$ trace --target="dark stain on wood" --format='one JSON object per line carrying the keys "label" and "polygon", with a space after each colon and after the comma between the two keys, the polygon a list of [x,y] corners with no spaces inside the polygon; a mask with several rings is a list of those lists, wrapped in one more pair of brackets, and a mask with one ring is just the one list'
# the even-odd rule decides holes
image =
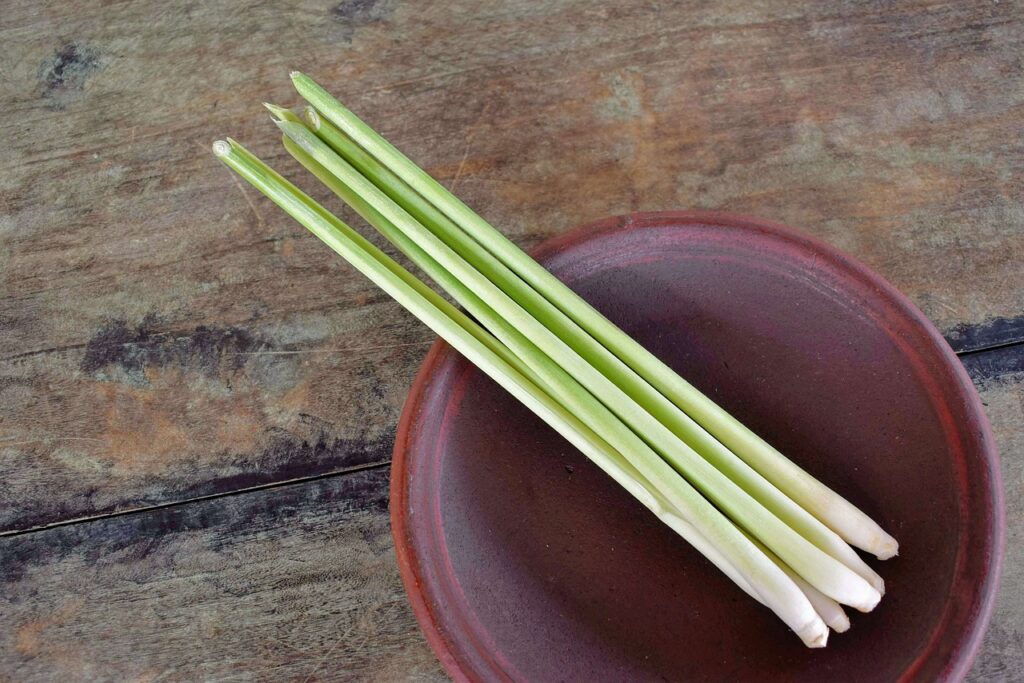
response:
{"label": "dark stain on wood", "polygon": [[[230,492],[242,491],[280,482],[328,476],[367,466],[386,465],[390,460],[395,434],[393,429],[376,438],[339,438],[323,434],[308,440],[277,429],[267,438],[267,444],[257,452],[228,456],[237,463],[236,473],[215,478],[200,478],[195,484],[175,489],[169,496],[167,491],[156,490],[152,495],[134,496],[127,500],[105,505],[91,504],[84,519],[105,517],[115,514],[128,514],[154,507],[159,508]],[[31,509],[24,509],[16,517],[0,527],[0,532],[7,534],[21,534],[83,514],[79,503],[67,503],[59,497],[48,497]],[[84,497],[91,498],[92,494],[87,492]]]}
{"label": "dark stain on wood", "polygon": [[98,50],[88,45],[75,42],[67,42],[41,64],[39,71],[43,97],[48,100],[51,108],[61,110],[71,101],[77,97],[77,91],[83,90],[88,77],[100,68],[100,60]]}
{"label": "dark stain on wood", "polygon": [[992,382],[1017,382],[1024,378],[1024,343],[1018,343],[978,352],[961,353],[960,358],[972,379],[979,388],[983,388]]}
{"label": "dark stain on wood", "polygon": [[270,443],[257,454],[241,456],[239,460],[245,462],[251,461],[281,464],[273,468],[259,468],[196,485],[182,491],[180,495],[186,498],[204,496],[219,492],[243,489],[274,482],[311,476],[317,476],[367,465],[385,464],[389,462],[394,443],[395,432],[392,428],[382,436],[370,439],[338,438],[323,434],[314,440],[300,439],[289,433],[274,433],[270,438]]}
{"label": "dark stain on wood", "polygon": [[[271,518],[283,523],[298,513],[303,506],[315,501],[330,505],[337,511],[355,508],[384,514],[387,510],[387,466],[278,487],[246,494],[177,504],[68,525],[12,537],[0,537],[0,574],[6,581],[22,576],[26,568],[63,556],[69,550],[83,544],[90,546],[85,558],[90,564],[102,560],[105,555],[119,554],[130,548],[132,558],[140,559],[151,553],[165,535],[196,531],[217,527],[223,532],[213,543],[229,542],[226,536]],[[239,509],[247,510],[245,515],[238,514]],[[279,510],[274,507],[279,504],[285,506]]]}
{"label": "dark stain on wood", "polygon": [[83,373],[95,375],[111,367],[118,367],[130,377],[141,383],[146,383],[144,372],[147,367],[163,368],[168,366],[193,367],[211,377],[218,376],[225,368],[236,371],[242,368],[253,353],[273,349],[271,344],[254,336],[240,326],[218,327],[201,325],[188,332],[180,333],[155,331],[160,318],[149,314],[134,329],[124,320],[113,320],[101,327],[88,342],[80,366]]}
{"label": "dark stain on wood", "polygon": [[342,0],[331,9],[331,17],[342,26],[341,39],[346,43],[350,43],[355,34],[355,30],[360,27],[382,21],[390,15],[394,7],[394,0]]}
{"label": "dark stain on wood", "polygon": [[379,7],[379,0],[345,0],[336,4],[332,10],[333,16],[340,21],[350,21],[354,23],[365,23],[377,20],[383,17]]}
{"label": "dark stain on wood", "polygon": [[0,591],[0,679],[9,674],[19,680],[147,680],[175,681],[228,679],[254,667],[264,670],[266,680],[445,680],[439,666],[420,636],[400,582],[390,540],[387,512],[388,470],[384,468],[63,527],[12,538],[0,538]]}
{"label": "dark stain on wood", "polygon": [[1010,317],[999,317],[975,324],[960,324],[948,330],[944,335],[948,342],[955,352],[960,353],[975,352],[1016,343],[1024,342],[1024,315]]}

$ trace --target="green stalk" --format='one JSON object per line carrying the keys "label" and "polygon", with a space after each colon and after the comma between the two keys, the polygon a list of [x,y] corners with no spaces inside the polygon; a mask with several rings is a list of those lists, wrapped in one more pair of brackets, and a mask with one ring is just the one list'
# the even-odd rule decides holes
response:
{"label": "green stalk", "polygon": [[[586,443],[581,449],[588,457],[668,526],[694,547],[751,597],[764,605],[763,600],[743,575],[736,570],[732,563],[691,524],[618,453],[559,405],[556,410],[564,421],[570,424]],[[548,393],[541,380],[514,354],[492,335],[357,232],[296,190],[295,195],[303,200],[349,239],[413,288],[430,303],[467,331],[523,376],[525,384],[533,384],[534,393]],[[338,184],[335,178],[284,135],[282,144],[293,157],[330,187]],[[286,186],[291,184],[238,144],[236,153],[250,164],[257,164],[277,182]],[[427,262],[433,260],[408,239],[402,243],[403,252],[416,255],[416,261]],[[266,103],[265,105],[273,114],[284,120],[300,121],[289,110]],[[458,283],[449,281],[447,286],[458,287]],[[467,290],[462,296],[472,296]],[[435,267],[433,271],[443,277]],[[793,578],[791,570],[786,575]]]}
{"label": "green stalk", "polygon": [[281,120],[285,120],[293,122],[302,123],[302,119],[291,110],[271,103],[264,102],[264,107],[268,109],[275,118]]}
{"label": "green stalk", "polygon": [[755,546],[769,557],[799,587],[826,625],[838,633],[842,633],[848,630],[850,626],[850,621],[841,605],[811,585],[767,548],[749,534],[745,533]]}
{"label": "green stalk", "polygon": [[408,185],[329,122],[325,121],[310,107],[305,112],[306,123],[325,143],[401,207],[498,287],[687,444],[789,526],[820,548],[852,569],[880,592],[884,592],[884,582],[842,538],[801,507],[722,444],[564,313],[541,295]]}
{"label": "green stalk", "polygon": [[[703,537],[681,512],[675,509],[628,461],[593,434],[591,441],[597,440],[604,445],[599,456],[591,458],[665,523],[696,548],[749,595],[763,604],[763,600],[749,583],[716,548]],[[472,301],[473,310],[481,310],[482,302],[438,265],[435,261],[400,231],[391,227],[379,214],[373,214],[376,221],[386,226],[381,232],[415,263],[425,265],[425,273],[446,289],[457,292],[459,300]],[[301,164],[337,195],[348,203],[360,203],[362,211],[369,213],[374,211],[288,137],[283,135],[283,143],[287,151]],[[539,387],[545,386],[540,379],[501,343],[494,340],[497,345],[513,359],[517,369]],[[463,316],[468,324],[479,327],[472,319]],[[481,329],[482,333],[494,339],[489,333]],[[587,434],[594,433],[586,427]],[[547,394],[553,393],[546,387]],[[601,464],[605,460],[610,464]]]}
{"label": "green stalk", "polygon": [[533,382],[540,383],[535,374],[492,335],[459,309],[441,296],[372,243],[310,198],[239,144],[229,138],[230,152],[228,156],[217,155],[230,166],[229,161],[237,159],[248,168],[254,168],[267,177],[267,181],[285,188],[319,215],[321,220],[328,222],[332,228],[387,269],[443,314],[465,329],[490,350]]}
{"label": "green stalk", "polygon": [[[742,574],[710,543],[653,487],[616,451],[612,449],[581,422],[577,429],[587,437],[592,452],[589,457],[660,519],[699,551],[749,595],[763,604],[763,600]],[[504,360],[512,365],[541,391],[552,392],[545,387],[541,379],[492,335],[408,272],[402,269],[403,273],[416,284],[445,305],[448,316],[457,319],[462,326],[472,330],[479,340],[482,336]],[[414,262],[426,265],[425,272],[447,290],[457,291],[461,300],[477,299],[472,308],[481,310],[482,303],[467,289],[438,266],[432,258],[399,231],[391,230],[386,233],[396,246]],[[284,136],[282,141],[287,151],[302,165],[347,202],[359,202],[358,198],[288,137]],[[353,230],[353,234],[389,261],[394,262]],[[363,211],[372,210],[364,206]],[[352,230],[342,223],[345,229]]]}
{"label": "green stalk", "polygon": [[793,500],[850,543],[885,559],[897,554],[897,542],[861,511],[793,463],[687,382],[579,297],[346,108],[306,75],[293,71],[292,78],[298,92],[325,117],[440,210],[550,302],[555,305],[683,411],[699,423],[718,440]]}
{"label": "green stalk", "polygon": [[[627,429],[586,392],[566,385],[572,408],[571,413],[449,316],[385,263],[350,237],[351,230],[340,229],[341,221],[327,219],[325,210],[233,142],[217,141],[213,149],[218,158],[292,216],[449,343],[578,448],[601,465],[602,453],[631,453],[627,460],[646,481],[659,483],[662,495],[677,510],[684,510],[699,534],[719,550],[772,610],[810,646],[824,646],[828,630],[797,585],[728,520]],[[605,424],[609,433],[629,447],[622,451],[589,430],[588,424]],[[647,507],[664,513],[655,496],[644,496],[638,477],[628,487]],[[608,456],[602,461],[615,463],[614,457]],[[631,479],[621,469],[623,479]]]}
{"label": "green stalk", "polygon": [[[881,594],[848,567],[810,543],[712,466],[549,330],[331,150],[305,126],[287,121],[277,121],[277,125],[316,161],[348,188],[353,208],[382,232],[402,233],[412,239],[448,273],[486,303],[482,312],[474,309],[474,300],[460,300],[457,291],[447,290],[551,387],[559,400],[613,446],[630,458],[629,447],[600,429],[608,426],[606,415],[617,415],[629,427],[624,430],[642,444],[652,446],[728,515],[762,541],[811,584],[834,599],[866,612],[875,607]],[[582,417],[593,408],[588,401],[602,408],[598,420]],[[653,484],[661,486],[661,478],[651,476],[634,463]],[[517,335],[527,341],[520,345]]]}

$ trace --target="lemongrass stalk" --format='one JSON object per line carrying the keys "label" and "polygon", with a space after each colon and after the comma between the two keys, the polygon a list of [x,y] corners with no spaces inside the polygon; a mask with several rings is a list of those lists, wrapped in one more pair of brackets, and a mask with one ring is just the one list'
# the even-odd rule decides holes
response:
{"label": "lemongrass stalk", "polygon": [[306,75],[293,71],[292,80],[300,95],[364,149],[375,157],[445,214],[553,304],[559,308],[747,463],[848,542],[884,560],[898,552],[898,542],[864,513],[792,462],[686,381],[552,275],[366,124]]}
{"label": "lemongrass stalk", "polygon": [[[563,404],[579,415],[581,409],[570,402],[584,397],[625,422],[630,436],[638,435],[685,476],[726,513],[771,548],[812,585],[838,601],[866,612],[874,608],[881,594],[847,566],[810,543],[712,466],[549,330],[331,150],[305,126],[287,121],[276,121],[279,127],[349,190],[346,201],[382,233],[411,238],[447,272],[476,296],[463,300],[457,291],[447,290],[544,380]],[[622,447],[599,429],[608,425],[584,420],[619,451]],[[475,297],[486,303],[477,311]],[[572,383],[572,390],[564,388],[563,383]],[[651,482],[658,487],[662,482],[656,478]]]}
{"label": "lemongrass stalk", "polygon": [[[612,449],[588,428],[561,408],[562,419],[572,424],[586,442],[580,449],[603,470],[647,508],[710,561],[748,595],[764,605],[763,600],[747,580],[717,548],[709,542],[672,506],[618,453]],[[491,334],[361,235],[314,202],[308,201],[308,205],[358,246],[411,286],[441,312],[465,329],[523,376],[525,381],[533,384],[536,392],[545,392],[541,380],[514,354]],[[283,143],[289,153],[306,168],[323,180],[337,182],[326,171],[284,135]],[[267,108],[279,118],[297,121],[289,110],[266,103]],[[261,163],[258,159],[239,144],[234,152],[251,163]],[[282,184],[289,183],[284,178],[263,164],[266,173]],[[419,248],[410,242],[402,246],[415,253]],[[420,254],[420,259],[430,259],[424,254]],[[303,195],[296,194],[301,199],[309,199]]]}
{"label": "lemongrass stalk", "polygon": [[[396,223],[446,269],[481,296],[494,311],[481,312],[473,308],[473,303],[460,298],[458,292],[448,289],[450,293],[540,375],[544,377],[544,368],[535,367],[533,359],[516,346],[516,340],[503,337],[500,325],[508,322],[514,328],[525,331],[532,342],[522,341],[532,347],[534,342],[540,346],[544,363],[553,360],[594,395],[598,396],[638,433],[642,435],[679,469],[685,472],[700,489],[731,516],[761,538],[812,584],[836,599],[864,611],[872,609],[880,597],[879,593],[854,572],[804,539],[751,498],[693,451],[496,287],[336,155],[304,126],[280,120],[277,124],[308,153],[351,189],[346,199],[359,212],[384,233],[394,235]],[[381,215],[386,213],[386,226],[381,223]]]}
{"label": "lemongrass stalk", "polygon": [[229,138],[228,143],[231,147],[230,158],[237,158],[258,169],[275,183],[294,191],[295,196],[306,203],[310,210],[317,212],[321,219],[329,223],[337,231],[411,287],[432,305],[465,329],[482,343],[534,383],[540,384],[538,378],[512,353],[493,336],[463,312],[416,277],[375,245],[296,188],[291,183],[244,148]]}
{"label": "lemongrass stalk", "polygon": [[291,110],[271,103],[264,102],[264,107],[270,111],[275,118],[282,120],[286,120],[294,122],[302,122],[302,118],[300,117]]}
{"label": "lemongrass stalk", "polygon": [[[592,441],[582,437],[587,427],[577,415],[584,415],[589,423],[605,421],[615,438],[628,442],[635,439],[622,453],[632,452],[633,459],[627,458],[649,482],[658,481],[666,500],[678,510],[685,510],[689,520],[702,536],[714,545],[745,578],[763,600],[808,646],[819,647],[825,644],[828,630],[805,596],[777,565],[761,552],[726,518],[661,460],[609,413],[601,414],[601,404],[581,390],[573,397],[573,411],[569,412],[559,403],[543,392],[535,391],[535,385],[432,303],[401,277],[336,227],[340,221],[327,220],[314,201],[272,172],[261,162],[241,152],[241,147],[232,141],[217,141],[213,151],[224,163],[259,190],[381,288],[572,443],[589,455],[593,450]],[[658,505],[652,498],[649,505]]]}
{"label": "lemongrass stalk", "polygon": [[[581,449],[601,468],[668,526],[702,554],[752,598],[764,605],[763,599],[732,563],[671,505],[617,452],[612,449],[581,422],[577,427],[589,444]],[[543,383],[520,359],[477,323],[460,311],[352,229],[325,211],[325,217],[391,269],[399,268],[401,277],[412,284],[445,314],[454,319],[535,385],[537,391],[545,391]],[[337,180],[285,135],[282,140],[286,149],[292,156],[330,188],[337,185]],[[415,255],[414,262],[428,262],[432,260],[409,239],[396,244],[404,253]],[[445,277],[435,266],[430,269],[437,277]],[[266,105],[275,114],[282,108]],[[459,283],[448,281],[448,286],[456,288]],[[563,419],[571,422],[576,419],[563,415]],[[462,293],[463,297],[472,295],[468,291]]]}
{"label": "lemongrass stalk", "polygon": [[[763,600],[742,574],[710,543],[672,506],[619,454],[602,441],[588,428],[580,428],[590,434],[590,442],[599,441],[605,446],[590,446],[599,453],[589,455],[600,467],[641,502],[661,520],[691,544],[749,595],[762,604]],[[288,137],[284,135],[283,143],[287,151],[301,164],[343,199],[357,201],[334,177]],[[396,245],[416,263],[434,263],[427,274],[445,280],[447,287],[464,290],[459,293],[463,299],[473,296],[455,281],[447,279],[433,260],[414,243],[398,234],[394,235]],[[481,329],[482,334],[489,336],[508,356],[502,355],[503,359],[515,365],[516,369],[530,379],[540,390],[544,383],[522,361],[486,331]],[[463,326],[479,325],[454,308],[464,319]]]}
{"label": "lemongrass stalk", "polygon": [[318,115],[315,109],[306,108],[305,122],[325,143],[388,196],[580,355],[692,448],[798,533],[866,579],[880,593],[884,593],[884,581],[845,541],[732,452],[558,308],[542,296],[394,173],[356,144],[338,128]]}
{"label": "lemongrass stalk", "polygon": [[784,563],[781,568],[796,584],[804,593],[815,610],[829,628],[839,633],[843,633],[849,630],[851,623],[841,605],[819,591],[804,580]]}
{"label": "lemongrass stalk", "polygon": [[805,595],[818,614],[829,627],[839,633],[849,630],[850,622],[848,617],[840,604],[823,593],[810,584],[755,538],[748,533],[744,532],[754,545],[779,566],[786,575],[790,577]]}

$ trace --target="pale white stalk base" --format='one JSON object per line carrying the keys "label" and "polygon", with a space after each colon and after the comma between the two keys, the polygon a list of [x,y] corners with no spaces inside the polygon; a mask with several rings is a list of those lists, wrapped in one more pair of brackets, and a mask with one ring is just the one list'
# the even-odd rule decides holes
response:
{"label": "pale white stalk base", "polygon": [[829,630],[825,623],[819,618],[812,622],[808,623],[806,627],[796,632],[806,646],[810,648],[824,648],[827,644]]}
{"label": "pale white stalk base", "polygon": [[829,627],[840,633],[847,631],[850,626],[850,622],[840,604],[811,585],[802,578],[791,568],[761,543],[747,533],[746,536],[763,552],[779,566],[782,570],[802,591],[818,614]]}
{"label": "pale white stalk base", "polygon": [[[883,560],[898,556],[898,542],[861,510],[803,470],[723,410],[715,406],[697,418],[704,426],[767,478],[850,544]],[[883,593],[884,587],[875,586]]]}
{"label": "pale white stalk base", "polygon": [[898,555],[898,542],[887,533],[884,537],[879,537],[869,543],[872,550],[870,550],[878,559],[883,560],[890,559]]}
{"label": "pale white stalk base", "polygon": [[801,578],[797,574],[784,565],[783,569],[804,593],[815,610],[827,625],[838,633],[846,632],[850,627],[850,621],[841,605],[816,589]]}

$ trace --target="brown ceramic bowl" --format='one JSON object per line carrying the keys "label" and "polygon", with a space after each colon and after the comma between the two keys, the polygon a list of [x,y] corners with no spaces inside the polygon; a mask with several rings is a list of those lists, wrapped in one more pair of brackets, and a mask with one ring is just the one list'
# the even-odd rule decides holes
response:
{"label": "brown ceramic bowl", "polygon": [[456,680],[575,681],[823,681],[947,680],[964,676],[977,650],[992,608],[1002,552],[1002,502],[996,450],[976,392],[954,354],[920,311],[876,274],[821,242],[763,221],[720,214],[660,213],[609,219],[553,240],[536,251],[538,259],[606,315],[770,442],[877,520],[900,540],[900,557],[873,564],[886,580],[888,593],[874,613],[853,615],[851,631],[831,636],[827,649],[809,650],[766,609],[759,606],[559,436],[441,341],[431,349],[406,403],[393,456],[391,511],[398,560],[411,603],[432,647]]}

